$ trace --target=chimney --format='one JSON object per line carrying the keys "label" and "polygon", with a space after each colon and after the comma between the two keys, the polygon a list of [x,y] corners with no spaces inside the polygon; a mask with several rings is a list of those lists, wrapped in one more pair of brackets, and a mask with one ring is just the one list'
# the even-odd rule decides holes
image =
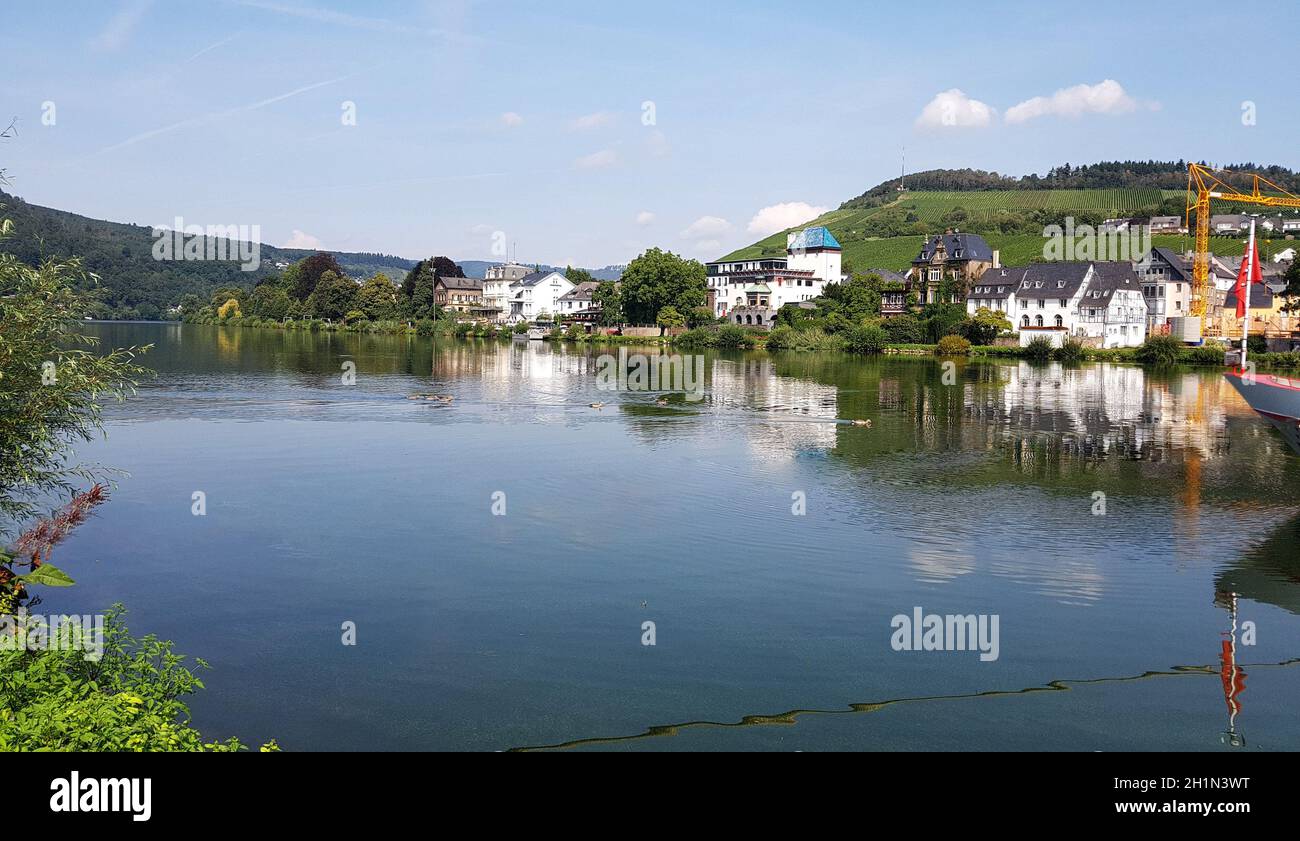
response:
{"label": "chimney", "polygon": [[994,249],[992,253],[992,268],[996,269],[1001,268],[1000,259],[1000,249]]}

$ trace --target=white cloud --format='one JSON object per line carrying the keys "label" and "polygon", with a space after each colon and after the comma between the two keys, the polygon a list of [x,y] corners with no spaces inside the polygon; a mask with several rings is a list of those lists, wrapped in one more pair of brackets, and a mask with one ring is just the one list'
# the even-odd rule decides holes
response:
{"label": "white cloud", "polygon": [[689,239],[716,236],[730,231],[733,227],[727,220],[714,216],[702,216],[681,232],[682,238]]}
{"label": "white cloud", "polygon": [[996,110],[985,103],[971,98],[959,89],[954,88],[937,94],[925,107],[916,121],[917,127],[926,128],[970,127],[983,127],[990,124],[996,114]]}
{"label": "white cloud", "polygon": [[92,40],[92,45],[100,49],[112,51],[121,48],[130,38],[142,18],[152,4],[152,0],[133,0],[120,9],[109,21],[105,27]]}
{"label": "white cloud", "polygon": [[642,226],[646,226],[654,223],[656,216],[653,212],[647,211],[641,211],[636,216],[636,224]]}
{"label": "white cloud", "polygon": [[290,249],[304,249],[317,250],[322,247],[321,242],[317,237],[306,233],[300,230],[294,229],[290,238],[282,247]]}
{"label": "white cloud", "polygon": [[517,127],[524,123],[524,118],[517,113],[512,111],[503,113],[500,118],[502,124],[509,128]]}
{"label": "white cloud", "polygon": [[607,112],[598,112],[582,116],[574,120],[570,124],[570,128],[574,130],[589,130],[605,126],[612,122],[613,115]]}
{"label": "white cloud", "polygon": [[1005,118],[1008,123],[1020,123],[1039,117],[1051,115],[1074,118],[1090,113],[1109,114],[1121,114],[1135,111],[1139,104],[1115,80],[1107,79],[1095,85],[1082,84],[1059,90],[1049,97],[1038,96],[1022,102],[1007,110]]}
{"label": "white cloud", "polygon": [[611,167],[618,163],[618,156],[612,149],[605,149],[577,159],[574,164],[576,168],[583,169],[601,169]]}
{"label": "white cloud", "polygon": [[695,244],[695,249],[696,253],[711,255],[717,255],[721,249],[721,243],[717,240],[712,239],[708,240],[702,240]]}
{"label": "white cloud", "polygon": [[748,232],[763,236],[767,236],[800,225],[828,212],[828,207],[814,206],[804,202],[785,202],[760,209],[749,222],[747,228]]}

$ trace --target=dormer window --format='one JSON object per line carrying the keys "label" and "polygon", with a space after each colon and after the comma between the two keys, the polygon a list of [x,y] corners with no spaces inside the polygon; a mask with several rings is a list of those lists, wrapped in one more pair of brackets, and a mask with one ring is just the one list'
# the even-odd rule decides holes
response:
{"label": "dormer window", "polygon": [[1057,286],[1057,288],[1065,288],[1067,282],[1063,281],[1058,281]]}

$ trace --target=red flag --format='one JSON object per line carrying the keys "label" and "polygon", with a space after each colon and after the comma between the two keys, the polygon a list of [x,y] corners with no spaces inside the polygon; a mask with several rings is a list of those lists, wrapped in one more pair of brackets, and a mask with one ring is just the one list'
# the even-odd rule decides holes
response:
{"label": "red flag", "polygon": [[1243,256],[1243,260],[1238,273],[1235,289],[1237,303],[1236,316],[1240,319],[1246,317],[1246,295],[1248,283],[1263,283],[1257,243],[1252,239],[1249,251]]}

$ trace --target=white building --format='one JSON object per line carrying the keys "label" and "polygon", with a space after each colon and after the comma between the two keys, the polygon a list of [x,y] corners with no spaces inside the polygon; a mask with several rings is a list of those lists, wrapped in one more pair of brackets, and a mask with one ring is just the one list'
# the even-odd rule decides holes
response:
{"label": "white building", "polygon": [[786,257],[737,261],[716,261],[707,265],[710,302],[716,317],[726,317],[740,324],[769,325],[782,306],[812,300],[821,296],[827,283],[843,282],[841,246],[829,230],[819,225],[788,234]]}
{"label": "white building", "polygon": [[515,263],[508,263],[503,265],[491,266],[487,268],[483,285],[484,310],[493,321],[501,322],[507,320],[510,313],[510,287],[531,273],[531,268]]}
{"label": "white building", "polygon": [[[1016,317],[1010,319],[1018,332],[1022,347],[1041,335],[1058,347],[1068,339],[1092,339],[1102,348],[1139,346],[1146,339],[1148,311],[1139,278],[1129,263],[1052,262],[1035,264],[1021,269],[1008,269],[1007,279],[1016,281],[1008,298]],[[990,285],[982,278],[979,286]],[[968,312],[973,302],[968,298]]]}
{"label": "white building", "polygon": [[979,309],[984,308],[1005,314],[1008,320],[1014,324],[1018,315],[1016,304],[1016,291],[1025,269],[1001,267],[987,270],[983,275],[971,288],[966,301],[968,315],[974,316]]}
{"label": "white building", "polygon": [[552,271],[538,271],[529,274],[509,286],[509,313],[506,319],[512,323],[520,321],[533,321],[544,314],[553,318],[559,309],[559,299],[573,289],[574,284],[561,273]]}

